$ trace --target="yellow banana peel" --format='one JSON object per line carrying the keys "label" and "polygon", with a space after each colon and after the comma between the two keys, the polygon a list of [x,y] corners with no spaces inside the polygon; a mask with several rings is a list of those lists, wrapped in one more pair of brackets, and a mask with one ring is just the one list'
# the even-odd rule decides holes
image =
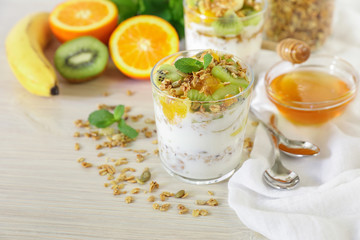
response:
{"label": "yellow banana peel", "polygon": [[6,48],[7,58],[13,72],[21,84],[30,92],[36,95],[49,97],[47,96],[58,95],[57,77],[54,68],[44,55],[44,49],[51,39],[51,34],[48,22],[49,13],[37,13],[28,16],[20,20],[11,30],[6,39]]}

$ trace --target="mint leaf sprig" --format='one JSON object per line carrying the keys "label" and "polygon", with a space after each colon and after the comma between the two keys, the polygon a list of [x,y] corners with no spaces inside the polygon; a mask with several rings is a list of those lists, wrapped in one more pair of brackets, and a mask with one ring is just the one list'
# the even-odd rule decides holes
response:
{"label": "mint leaf sprig", "polygon": [[184,18],[183,1],[177,0],[111,0],[117,7],[119,16],[118,23],[122,22],[126,19],[136,15],[155,15],[164,19],[174,26],[178,33],[180,39],[184,38]]}
{"label": "mint leaf sprig", "polygon": [[208,67],[212,60],[212,55],[208,53],[204,55],[204,63],[193,58],[182,58],[177,60],[174,64],[176,68],[180,71],[184,73],[190,73],[200,71],[201,69],[205,69]]}
{"label": "mint leaf sprig", "polygon": [[105,128],[111,125],[116,122],[118,123],[118,128],[120,132],[121,132],[128,137],[132,139],[136,138],[138,136],[138,132],[133,128],[131,126],[127,125],[125,121],[122,117],[125,111],[125,109],[124,105],[119,105],[114,109],[114,113],[112,113],[105,109],[98,110],[93,112],[89,115],[88,120],[90,124],[99,128]]}

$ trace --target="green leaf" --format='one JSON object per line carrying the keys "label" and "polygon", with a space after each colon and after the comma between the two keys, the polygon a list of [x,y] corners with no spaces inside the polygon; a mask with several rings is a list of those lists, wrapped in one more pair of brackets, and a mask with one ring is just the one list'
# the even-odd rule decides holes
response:
{"label": "green leaf", "polygon": [[90,124],[99,128],[105,128],[109,126],[115,122],[114,115],[107,110],[103,109],[92,112],[89,116],[88,119],[88,120]]}
{"label": "green leaf", "polygon": [[169,10],[171,11],[173,19],[177,21],[179,21],[184,18],[183,5],[183,1],[179,0],[169,0]]}
{"label": "green leaf", "polygon": [[206,69],[211,62],[212,60],[212,55],[208,53],[206,55],[205,53],[204,60],[204,69]]}
{"label": "green leaf", "polygon": [[180,71],[184,73],[190,73],[199,71],[204,67],[202,62],[192,58],[182,58],[178,60],[177,60],[174,65]]}
{"label": "green leaf", "polygon": [[118,105],[114,110],[114,119],[117,121],[119,121],[123,115],[125,111],[125,109],[124,105]]}
{"label": "green leaf", "polygon": [[178,33],[180,39],[184,37],[184,20],[183,7],[182,0],[138,0],[138,15],[155,15],[164,19],[172,24]]}
{"label": "green leaf", "polygon": [[165,20],[170,21],[171,19],[171,13],[169,9],[169,7],[168,0],[139,0],[139,14],[144,15],[155,15],[165,19]]}
{"label": "green leaf", "polygon": [[127,136],[132,139],[138,136],[138,132],[130,126],[126,124],[126,123],[124,119],[120,119],[119,123],[118,124],[118,128],[121,132]]}
{"label": "green leaf", "polygon": [[136,15],[138,13],[139,5],[139,0],[110,0],[117,6],[118,12],[118,24],[126,19]]}
{"label": "green leaf", "polygon": [[178,33],[180,39],[182,39],[184,36],[184,18],[183,1],[181,0],[169,0],[169,8],[171,12],[172,16],[172,20],[170,22],[176,29]]}

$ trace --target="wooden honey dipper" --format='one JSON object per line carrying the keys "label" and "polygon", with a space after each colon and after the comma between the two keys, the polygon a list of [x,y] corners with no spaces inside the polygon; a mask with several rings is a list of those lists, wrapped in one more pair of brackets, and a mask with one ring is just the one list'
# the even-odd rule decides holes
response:
{"label": "wooden honey dipper", "polygon": [[287,38],[282,40],[278,43],[267,40],[263,40],[261,48],[263,49],[276,51],[277,53],[283,60],[298,64],[304,62],[309,58],[311,50],[308,44],[300,40],[289,38]]}

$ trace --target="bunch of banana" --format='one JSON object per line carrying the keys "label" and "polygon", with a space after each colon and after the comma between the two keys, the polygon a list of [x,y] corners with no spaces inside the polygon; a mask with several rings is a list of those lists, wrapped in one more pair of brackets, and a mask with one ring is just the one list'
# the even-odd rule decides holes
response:
{"label": "bunch of banana", "polygon": [[6,40],[6,49],[8,61],[15,75],[22,85],[30,92],[36,95],[45,96],[57,95],[59,92],[57,84],[57,80],[55,71],[52,65],[46,58],[43,51],[44,49],[51,39],[51,34],[48,22],[49,14],[47,13],[36,13],[20,20],[13,28],[10,32]]}

